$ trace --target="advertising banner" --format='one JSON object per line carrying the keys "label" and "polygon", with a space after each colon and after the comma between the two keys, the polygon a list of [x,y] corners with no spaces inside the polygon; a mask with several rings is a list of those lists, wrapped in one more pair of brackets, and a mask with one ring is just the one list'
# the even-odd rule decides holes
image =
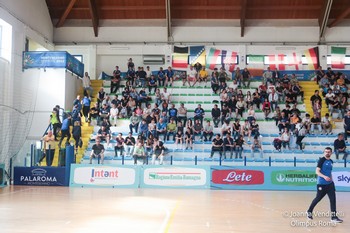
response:
{"label": "advertising banner", "polygon": [[205,189],[210,187],[210,173],[209,166],[143,166],[141,172],[140,187],[155,188],[196,188]]}
{"label": "advertising banner", "polygon": [[30,51],[26,52],[23,52],[23,69],[36,68],[64,68],[81,77],[85,76],[84,75],[84,64],[67,52],[63,51]]}
{"label": "advertising banner", "polygon": [[0,187],[3,187],[4,186],[5,178],[5,168],[4,164],[0,164]]}
{"label": "advertising banner", "polygon": [[[311,167],[241,167],[219,166],[211,166],[211,189],[244,189],[267,190],[316,190],[317,176],[315,173],[315,168]],[[338,191],[350,191],[350,172],[349,168],[333,168],[332,177]]]}
{"label": "advertising banner", "polygon": [[122,166],[112,165],[102,165],[80,164],[72,164],[71,166],[70,187],[97,187],[120,188],[137,188],[139,184],[139,167],[126,165]]}
{"label": "advertising banner", "polygon": [[23,185],[46,186],[68,186],[68,183],[66,179],[66,171],[65,167],[14,167],[14,185]]}

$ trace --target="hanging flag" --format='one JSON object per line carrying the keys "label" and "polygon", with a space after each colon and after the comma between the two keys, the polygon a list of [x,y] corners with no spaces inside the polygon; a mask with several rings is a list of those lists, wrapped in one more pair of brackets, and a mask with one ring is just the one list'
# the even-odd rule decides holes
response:
{"label": "hanging flag", "polygon": [[319,54],[318,47],[315,47],[304,51],[303,54],[305,56],[309,70],[314,70],[318,68],[319,66]]}
{"label": "hanging flag", "polygon": [[188,47],[182,47],[174,46],[174,53],[187,54],[188,54]]}
{"label": "hanging flag", "polygon": [[206,64],[206,68],[208,68],[212,70],[215,68],[217,61],[218,57],[220,54],[220,50],[214,49],[215,48],[210,48],[209,53],[207,57]]}
{"label": "hanging flag", "polygon": [[193,65],[198,62],[204,66],[205,64],[205,55],[206,55],[205,51],[205,47],[203,46],[190,46],[190,50],[189,63],[191,65]]}
{"label": "hanging flag", "polygon": [[287,55],[288,62],[288,66],[294,66],[295,70],[299,70],[300,65],[302,65],[301,58],[301,54],[294,52],[291,54]]}
{"label": "hanging flag", "polygon": [[249,63],[250,64],[259,64],[263,65],[264,63],[264,55],[248,55]]}
{"label": "hanging flag", "polygon": [[173,68],[187,68],[188,64],[188,54],[181,54],[181,53],[179,54],[175,53],[177,54],[173,54],[172,65]]}
{"label": "hanging flag", "polygon": [[237,52],[229,52],[226,50],[222,50],[221,53],[221,63],[224,68],[225,66],[225,69],[231,71],[229,72],[233,72],[235,68],[237,57]]}
{"label": "hanging flag", "polygon": [[279,69],[277,70],[285,70],[285,55],[283,54],[279,54],[277,55],[268,55],[269,65],[270,69],[273,70],[277,68]]}
{"label": "hanging flag", "polygon": [[345,69],[345,61],[346,51],[346,47],[333,47],[332,45],[331,50],[331,67],[337,69]]}

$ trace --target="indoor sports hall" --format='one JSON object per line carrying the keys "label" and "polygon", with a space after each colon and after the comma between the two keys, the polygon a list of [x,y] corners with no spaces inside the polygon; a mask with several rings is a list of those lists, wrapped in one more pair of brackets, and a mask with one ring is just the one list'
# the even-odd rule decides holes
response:
{"label": "indoor sports hall", "polygon": [[83,233],[105,232],[148,233],[208,232],[212,233],[271,232],[349,232],[350,156],[350,100],[350,0],[186,0],[0,0],[0,233]]}

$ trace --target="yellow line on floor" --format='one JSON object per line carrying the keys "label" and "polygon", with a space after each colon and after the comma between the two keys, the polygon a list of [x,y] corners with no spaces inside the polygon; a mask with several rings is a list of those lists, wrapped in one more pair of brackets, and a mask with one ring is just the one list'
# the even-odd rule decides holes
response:
{"label": "yellow line on floor", "polygon": [[171,225],[173,219],[176,211],[178,209],[180,202],[181,201],[177,201],[175,206],[171,213],[167,223],[165,229],[164,233],[168,233],[169,231],[169,229]]}

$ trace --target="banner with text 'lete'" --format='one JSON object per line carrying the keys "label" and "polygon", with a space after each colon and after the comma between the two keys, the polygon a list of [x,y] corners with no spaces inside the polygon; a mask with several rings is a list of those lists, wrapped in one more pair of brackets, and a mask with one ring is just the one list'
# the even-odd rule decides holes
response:
{"label": "banner with text 'lete'", "polygon": [[27,52],[23,52],[23,69],[36,68],[64,68],[81,77],[83,77],[84,73],[84,64],[67,52],[63,51],[29,51]]}

